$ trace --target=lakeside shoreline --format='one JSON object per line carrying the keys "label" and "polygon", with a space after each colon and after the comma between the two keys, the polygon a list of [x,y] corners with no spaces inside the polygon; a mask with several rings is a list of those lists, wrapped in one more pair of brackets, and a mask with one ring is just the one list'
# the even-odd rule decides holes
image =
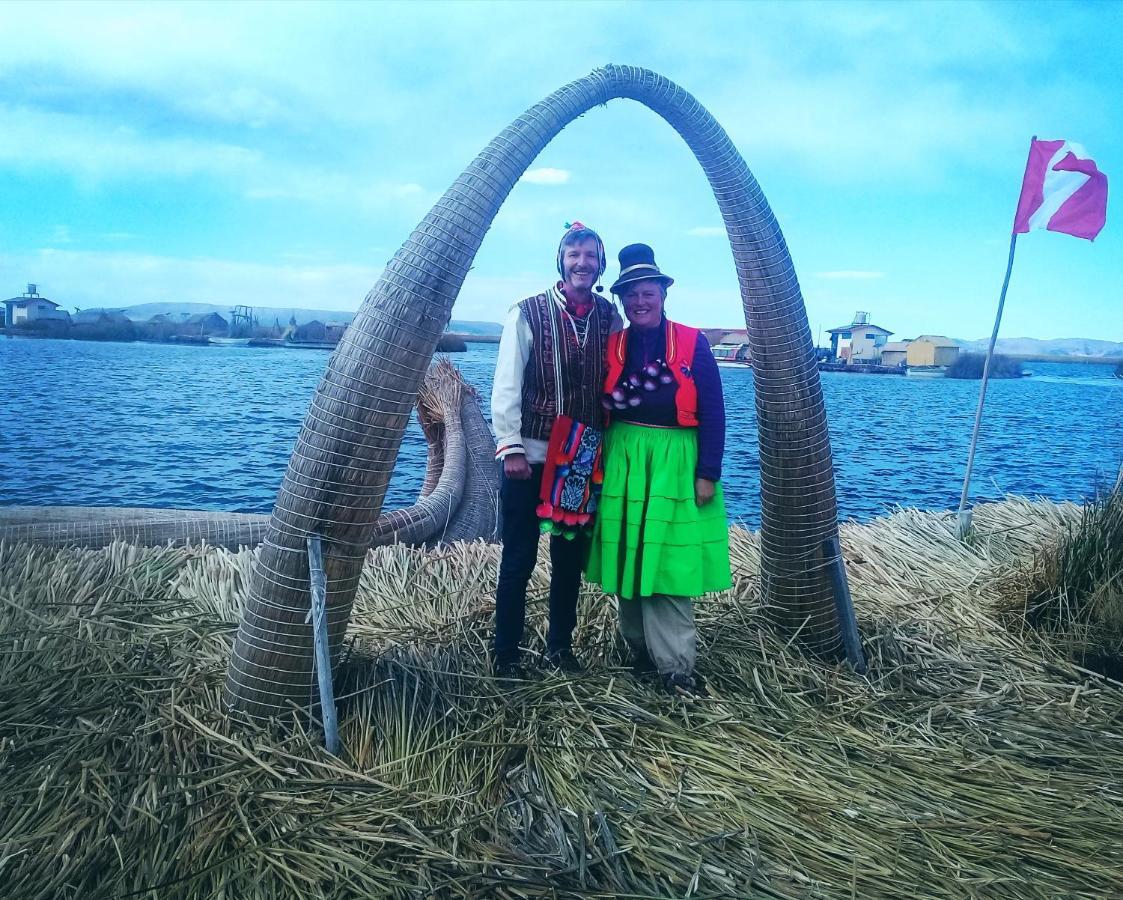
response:
{"label": "lakeside shoreline", "polygon": [[[64,340],[97,343],[146,344],[166,344],[182,346],[211,346],[206,344],[183,341],[136,338],[131,339],[92,337],[62,336],[55,334],[30,333],[20,329],[0,328],[0,337],[39,340]],[[1040,354],[1024,354],[1002,353],[1006,358],[1021,362],[1080,363],[1115,366],[1123,364],[1123,356],[1103,356]],[[501,339],[501,335],[485,334],[469,334],[448,332],[448,336],[458,338],[468,344],[488,344],[497,345]]]}
{"label": "lakeside shoreline", "polygon": [[[111,336],[83,336],[36,332],[23,329],[0,327],[0,337],[35,340],[60,340],[92,343],[139,344],[164,344],[178,346],[223,346],[224,340],[219,336],[208,335],[192,336],[176,336],[168,338],[154,338],[142,337],[126,338]],[[447,332],[441,338],[451,341],[458,340],[466,344],[498,344],[502,336],[489,334],[470,334]],[[295,341],[290,343],[294,349],[334,349],[339,343],[300,341]],[[283,339],[248,338],[248,347],[285,347]],[[438,348],[437,352],[458,352],[445,350]]]}

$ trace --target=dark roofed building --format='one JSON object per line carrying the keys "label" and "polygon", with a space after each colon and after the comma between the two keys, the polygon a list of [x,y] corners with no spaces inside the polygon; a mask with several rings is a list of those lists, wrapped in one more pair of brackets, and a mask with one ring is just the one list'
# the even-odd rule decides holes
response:
{"label": "dark roofed building", "polygon": [[121,309],[89,308],[76,311],[72,318],[73,324],[125,324],[131,322]]}
{"label": "dark roofed building", "polygon": [[296,327],[293,333],[293,337],[296,341],[307,342],[323,342],[327,340],[327,326],[316,319],[311,321]]}
{"label": "dark roofed building", "polygon": [[188,334],[197,334],[211,336],[226,336],[229,331],[229,324],[225,318],[216,312],[193,314],[183,323]]}

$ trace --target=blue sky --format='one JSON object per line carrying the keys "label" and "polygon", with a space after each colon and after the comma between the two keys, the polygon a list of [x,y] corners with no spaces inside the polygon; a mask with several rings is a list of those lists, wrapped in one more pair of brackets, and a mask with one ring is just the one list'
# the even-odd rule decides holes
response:
{"label": "blue sky", "polygon": [[[846,323],[859,308],[901,338],[931,332],[972,339],[989,335],[1030,136],[1081,142],[1109,176],[1117,205],[1123,159],[1123,3],[965,3],[635,3],[495,4],[448,4],[0,4],[0,296],[14,296],[30,280],[66,308],[171,301],[355,309],[413,226],[481,148],[523,110],[567,81],[609,62],[647,66],[680,83],[712,112],[738,145],[782,224],[815,330]],[[509,304],[550,282],[556,242],[565,222],[577,217],[601,230],[612,258],[622,244],[645,240],[675,279],[668,312],[698,326],[743,322],[731,256],[710,189],[682,140],[655,115],[631,101],[615,101],[573,123],[546,149],[506,203],[486,238],[453,314],[458,318],[500,320]],[[1123,234],[1109,200],[1108,225],[1094,244],[1042,231],[1021,237],[1002,336],[1123,338]]]}

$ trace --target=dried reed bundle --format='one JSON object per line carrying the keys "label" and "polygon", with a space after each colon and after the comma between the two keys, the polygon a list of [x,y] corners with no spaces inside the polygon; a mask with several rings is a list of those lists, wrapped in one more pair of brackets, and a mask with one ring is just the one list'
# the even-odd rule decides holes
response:
{"label": "dried reed bundle", "polygon": [[1008,590],[1010,616],[1019,626],[1039,630],[1053,646],[1063,649],[1077,662],[1123,681],[1123,472],[1122,468],[1114,487],[1084,506],[1077,521],[1068,526],[1057,540],[1034,552],[1034,565],[1015,576]]}
{"label": "dried reed bundle", "polygon": [[[6,898],[213,897],[219,898],[498,897],[1101,897],[1119,894],[1122,863],[1123,690],[1082,671],[1042,641],[1006,630],[999,619],[1012,576],[1033,565],[1033,550],[1058,539],[1080,516],[1079,507],[1013,500],[976,509],[976,544],[955,541],[953,516],[904,510],[868,525],[844,527],[843,543],[871,668],[867,679],[807,657],[761,613],[758,534],[733,529],[734,589],[698,605],[702,662],[713,696],[693,702],[667,697],[623,667],[608,600],[591,589],[583,595],[578,645],[593,664],[587,676],[498,683],[487,674],[486,651],[499,549],[484,543],[458,543],[430,552],[393,545],[372,550],[362,571],[338,680],[344,749],[338,760],[293,722],[250,733],[230,726],[219,698],[231,644],[253,565],[253,553],[206,548],[141,549],[120,543],[96,552],[0,544],[0,878]],[[531,644],[542,646],[548,558],[545,551],[531,586]]]}

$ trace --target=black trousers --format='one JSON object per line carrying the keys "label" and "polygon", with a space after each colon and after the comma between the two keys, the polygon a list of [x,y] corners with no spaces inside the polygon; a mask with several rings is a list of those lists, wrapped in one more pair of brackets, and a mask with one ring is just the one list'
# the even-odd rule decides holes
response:
{"label": "black trousers", "polygon": [[[536,510],[543,469],[543,464],[531,465],[532,477],[527,480],[508,479],[501,474],[500,498],[503,546],[496,595],[496,624],[494,650],[496,662],[502,664],[518,661],[525,627],[526,589],[536,561],[540,532]],[[550,543],[552,577],[550,586],[547,652],[570,648],[577,617],[577,600],[589,536],[582,535],[572,540],[551,536]]]}

